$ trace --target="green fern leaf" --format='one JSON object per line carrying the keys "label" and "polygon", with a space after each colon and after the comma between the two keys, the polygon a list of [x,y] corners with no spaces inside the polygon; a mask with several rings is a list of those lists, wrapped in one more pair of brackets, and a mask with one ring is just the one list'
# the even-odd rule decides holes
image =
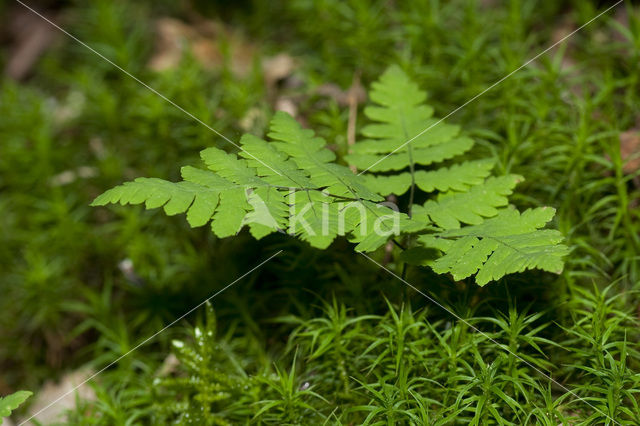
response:
{"label": "green fern leaf", "polygon": [[[374,251],[386,244],[390,237],[405,234],[415,233],[423,230],[429,227],[427,223],[412,219],[406,214],[397,212],[384,206],[372,204],[371,202],[370,211],[376,211],[377,215],[372,215],[365,220],[360,222],[351,241],[358,243],[355,250],[359,252],[369,252]],[[372,233],[370,229],[361,229],[366,224],[378,227]]]}
{"label": "green fern leaf", "polygon": [[3,418],[11,416],[12,411],[16,409],[28,399],[33,393],[29,391],[19,391],[4,397],[0,397],[0,426],[3,422]]}
{"label": "green fern leaf", "polygon": [[[504,209],[515,186],[522,178],[516,175],[489,177],[495,162],[489,159],[460,162],[449,161],[471,149],[474,140],[460,135],[459,127],[441,122],[433,117],[433,109],[424,103],[427,96],[397,67],[392,67],[372,86],[371,99],[374,104],[364,110],[371,122],[363,127],[362,134],[366,139],[357,143],[346,158],[351,165],[374,173],[359,175],[336,161],[336,155],[328,149],[325,141],[283,112],[277,112],[271,121],[267,140],[245,134],[240,140],[243,149],[236,155],[213,147],[201,151],[201,157],[208,170],[188,166],[181,168],[182,182],[172,182],[150,178],[140,178],[108,190],[94,201],[92,205],[119,204],[144,204],[147,209],[163,207],[168,216],[185,212],[190,226],[202,226],[210,222],[212,231],[220,238],[235,235],[244,227],[257,239],[277,231],[293,235],[317,248],[326,248],[340,235],[355,243],[355,251],[376,251],[394,237],[409,235],[405,242],[419,241],[420,246],[410,248],[401,259],[430,266],[438,272],[451,272],[457,279],[475,274],[478,284],[529,268],[559,271],[567,248],[560,244],[562,237],[557,231],[540,230],[553,215],[552,210],[537,209],[523,213]],[[401,195],[410,191],[408,213],[398,212],[397,206],[384,204],[384,196]],[[422,205],[412,205],[416,189],[431,197]],[[440,259],[433,261],[433,252],[445,253]]]}
{"label": "green fern leaf", "polygon": [[[237,234],[243,226],[243,215],[250,211],[251,206],[247,201],[247,187],[229,181],[213,173],[186,165],[180,170],[184,180],[198,185],[211,192],[211,198],[217,197],[218,202],[209,205],[213,210],[202,209],[201,214],[195,215],[201,210],[195,210],[196,201],[187,212],[187,219],[192,227],[205,225],[209,220],[213,219],[211,226],[212,230],[220,239]],[[257,187],[264,187],[268,185],[264,183]]]}
{"label": "green fern leaf", "polygon": [[490,171],[494,166],[494,160],[477,160],[454,165],[448,168],[441,168],[437,170],[429,171],[420,170],[415,173],[415,181],[418,188],[425,192],[430,192],[437,190],[442,192],[451,190],[460,191],[468,191],[472,186],[482,184],[484,179],[490,175]]}
{"label": "green fern leaf", "polygon": [[423,207],[415,205],[413,211],[414,217],[432,221],[440,227],[446,229],[454,229],[459,228],[461,223],[476,225],[482,223],[484,217],[492,217],[499,213],[496,207],[505,207],[508,203],[508,198],[516,184],[523,179],[519,175],[507,175],[499,177],[492,177],[486,180],[483,184],[474,186],[467,192],[449,192],[438,195],[437,200],[428,200]]}
{"label": "green fern leaf", "polygon": [[223,238],[235,235],[240,231],[243,225],[244,217],[249,210],[250,206],[246,199],[246,193],[243,191],[226,191],[220,194],[220,204],[212,217],[211,228],[218,238]]}
{"label": "green fern leaf", "polygon": [[[416,186],[424,192],[443,191],[453,190],[458,191],[466,191],[472,186],[482,184],[484,179],[490,175],[490,171],[494,166],[494,160],[477,160],[454,165],[450,167],[427,171],[423,170],[416,171],[414,177]],[[410,188],[411,182],[411,173],[402,173],[394,175],[382,175],[366,174],[362,175],[369,187],[375,188],[378,193],[384,196],[395,194],[403,194]]]}
{"label": "green fern leaf", "polygon": [[[470,150],[474,144],[471,138],[459,138],[448,142],[425,148],[411,148],[413,141],[394,153],[391,147],[388,154],[358,154],[358,148],[354,149],[355,154],[351,154],[346,157],[352,166],[372,172],[377,172],[396,171],[405,169],[411,165],[429,165],[447,160],[464,153]],[[399,147],[411,138],[407,138],[399,138],[393,147]]]}
{"label": "green fern leaf", "polygon": [[[252,135],[244,135],[241,139],[241,143],[244,150],[238,154],[246,159],[248,165],[255,168],[258,175],[268,182],[273,185],[293,188],[318,189],[308,177],[308,173],[304,170],[299,169],[296,163],[286,156],[287,154],[280,152],[275,148],[275,144],[269,143]],[[256,157],[262,160],[257,162]],[[270,167],[266,167],[266,163]]]}
{"label": "green fern leaf", "polygon": [[269,186],[269,183],[258,177],[256,169],[249,166],[246,160],[237,158],[236,154],[227,153],[219,148],[208,148],[199,153],[202,159],[209,169],[215,172],[217,175],[234,183],[250,187],[254,187]]}
{"label": "green fern leaf", "polygon": [[484,285],[490,281],[499,279],[508,274],[535,268],[559,274],[563,268],[563,258],[568,252],[568,247],[560,243],[563,239],[562,233],[555,230],[540,230],[554,217],[555,210],[547,207],[526,210],[521,214],[515,209],[501,210],[498,215],[478,225],[470,226],[460,229],[443,231],[435,236],[425,236],[418,239],[429,248],[436,246],[444,252],[443,256],[433,262],[432,267],[436,273],[451,273],[456,281],[477,273],[476,282],[480,285]]}
{"label": "green fern leaf", "polygon": [[272,121],[269,136],[274,140],[273,144],[276,148],[290,156],[300,169],[307,171],[313,184],[318,187],[325,188],[327,192],[338,196],[375,201],[383,201],[382,197],[368,188],[362,179],[357,176],[348,168],[334,163],[335,154],[326,148],[324,140],[314,135],[313,131],[303,128],[289,115],[283,112],[277,112]]}
{"label": "green fern leaf", "polygon": [[[399,67],[391,67],[381,76],[380,80],[372,85],[371,99],[376,105],[365,108],[365,115],[375,123],[363,127],[362,134],[368,139],[358,142],[353,148],[353,152],[345,157],[351,166],[366,170],[370,173],[409,170],[398,174],[377,176],[380,182],[367,181],[372,185],[380,183],[381,193],[401,195],[419,181],[426,191],[432,191],[453,173],[434,174],[423,170],[418,173],[415,167],[433,165],[453,158],[468,151],[474,144],[470,138],[459,136],[459,126],[446,124],[433,117],[433,108],[423,104],[427,97],[426,93],[420,90]],[[475,165],[463,167],[464,178],[453,185],[480,183],[488,174],[487,167],[479,167]]]}
{"label": "green fern leaf", "polygon": [[174,215],[188,211],[191,207],[195,207],[193,212],[189,215],[193,221],[192,226],[202,226],[200,218],[205,214],[212,215],[217,203],[217,193],[199,185],[189,182],[174,183],[155,178],[139,178],[134,181],[118,186],[107,191],[95,199],[91,206],[101,206],[109,203],[132,204],[144,204],[147,209],[162,207],[167,215]]}
{"label": "green fern leaf", "polygon": [[289,210],[285,195],[273,187],[266,188],[258,188],[250,193],[247,198],[247,202],[252,208],[244,215],[243,224],[248,224],[251,233],[257,240],[271,233],[275,230],[281,230],[286,229]]}
{"label": "green fern leaf", "polygon": [[184,181],[175,183],[153,178],[140,178],[108,190],[91,204],[97,206],[110,203],[131,204],[144,204],[147,209],[162,207],[168,215],[185,213],[191,226],[201,226],[210,221],[213,232],[220,238],[236,235],[246,224],[254,237],[259,239],[275,231],[285,231],[302,239],[319,248],[326,248],[337,236],[363,230],[359,225],[359,218],[352,209],[345,215],[341,204],[354,203],[367,212],[364,217],[398,213],[391,211],[380,212],[371,201],[382,201],[382,197],[367,187],[364,178],[355,175],[346,167],[333,163],[335,156],[312,131],[304,129],[288,115],[279,112],[271,122],[273,142],[268,142],[247,134],[241,140],[244,149],[239,156],[216,148],[207,148],[201,152],[201,157],[209,171],[189,166],[183,167],[181,171]]}

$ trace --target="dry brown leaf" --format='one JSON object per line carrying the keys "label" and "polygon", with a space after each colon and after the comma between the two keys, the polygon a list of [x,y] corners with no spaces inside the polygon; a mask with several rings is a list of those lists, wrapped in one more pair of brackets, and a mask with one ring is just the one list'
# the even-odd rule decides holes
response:
{"label": "dry brown leaf", "polygon": [[155,24],[156,34],[155,52],[149,62],[148,66],[155,71],[161,71],[175,68],[179,63],[183,55],[185,45],[195,36],[195,32],[183,22],[173,18],[158,18]]}
{"label": "dry brown leaf", "polygon": [[[79,385],[93,374],[93,371],[86,369],[81,369],[67,374],[57,383],[50,381],[46,382],[40,390],[35,393],[35,399],[27,415],[27,419],[36,413],[34,420],[46,424],[56,423],[64,420],[64,415],[67,410],[73,410],[76,406],[76,394],[79,399],[92,401],[96,398],[94,390],[86,383]],[[77,390],[73,391],[76,386],[79,386]],[[53,403],[50,408],[44,409]]]}
{"label": "dry brown leaf", "polygon": [[164,360],[162,364],[155,374],[155,377],[160,378],[166,377],[170,375],[175,373],[180,364],[179,359],[171,352]]}
{"label": "dry brown leaf", "polygon": [[282,111],[286,112],[295,118],[298,114],[298,109],[296,105],[293,100],[289,98],[281,97],[276,100],[275,105],[275,111]]}
{"label": "dry brown leaf", "polygon": [[79,168],[64,171],[51,177],[49,181],[50,185],[54,187],[67,185],[79,179],[86,179],[94,177],[98,175],[98,169],[94,167],[84,166],[77,167]]}
{"label": "dry brown leaf", "polygon": [[236,76],[245,77],[250,74],[256,54],[256,48],[251,44],[239,36],[232,36],[230,40],[231,62],[231,70]]}
{"label": "dry brown leaf", "polygon": [[246,113],[242,119],[238,123],[241,129],[246,133],[250,133],[254,134],[260,131],[260,130],[268,121],[265,112],[262,108],[252,107]]}
{"label": "dry brown leaf", "polygon": [[223,59],[220,50],[210,39],[202,38],[196,38],[191,45],[192,52],[194,56],[203,67],[210,70],[219,67],[222,63]]}
{"label": "dry brown leaf", "polygon": [[84,92],[77,90],[72,90],[67,95],[65,99],[56,99],[53,101],[55,105],[53,109],[53,117],[56,125],[63,126],[81,115],[84,109],[86,102],[86,98]]}
{"label": "dry brown leaf", "polygon": [[14,390],[6,383],[2,377],[0,377],[0,395],[6,395],[14,392]]}
{"label": "dry brown leaf", "polygon": [[[628,28],[629,26],[629,20],[628,11],[626,7],[620,7],[615,10],[614,19],[621,25]],[[617,29],[613,29],[612,40],[623,43],[627,43],[627,40],[623,34]]]}
{"label": "dry brown leaf", "polygon": [[[560,49],[565,48],[561,63],[561,68],[564,70],[573,69],[576,63],[575,59],[573,58],[572,54],[575,49],[573,44],[574,40],[569,35],[576,30],[577,24],[570,18],[568,17],[561,20],[553,30],[551,36],[551,44],[555,46],[552,50],[554,56]],[[560,43],[556,47],[556,43]]]}
{"label": "dry brown leaf", "polygon": [[640,169],[640,129],[634,128],[620,134],[620,147],[621,157],[623,161],[623,172],[630,174],[636,172]]}
{"label": "dry brown leaf", "polygon": [[332,98],[341,106],[349,106],[351,100],[355,97],[356,102],[359,104],[366,102],[366,90],[360,85],[356,85],[347,90],[343,90],[337,85],[333,83],[327,83],[317,87],[314,92],[318,95]]}
{"label": "dry brown leaf", "polygon": [[273,57],[265,59],[262,64],[263,73],[267,86],[272,89],[276,86],[277,82],[291,76],[296,67],[294,59],[286,53],[281,53]]}
{"label": "dry brown leaf", "polygon": [[97,159],[102,160],[108,155],[107,151],[101,138],[97,136],[93,136],[89,141],[89,149]]}
{"label": "dry brown leaf", "polygon": [[[28,10],[18,9],[13,12],[9,18],[10,24],[8,29],[13,45],[9,52],[8,59],[5,68],[5,74],[10,77],[16,80],[21,80],[28,76],[36,62],[52,43],[58,35],[55,30],[50,24]],[[55,21],[54,17],[49,16],[48,19]]]}
{"label": "dry brown leaf", "polygon": [[207,70],[221,69],[225,64],[225,59],[220,48],[220,44],[223,40],[228,43],[230,52],[229,67],[234,74],[241,77],[247,76],[251,69],[257,49],[239,34],[228,29],[221,24],[211,21],[200,21],[196,24],[192,25],[174,18],[163,17],[156,21],[156,33],[155,52],[147,65],[156,72],[176,68],[186,52],[190,51],[194,58]]}

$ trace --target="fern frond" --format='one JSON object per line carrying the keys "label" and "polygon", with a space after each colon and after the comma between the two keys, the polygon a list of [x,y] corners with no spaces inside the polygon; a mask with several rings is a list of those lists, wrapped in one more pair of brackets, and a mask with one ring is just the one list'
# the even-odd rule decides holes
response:
{"label": "fern frond", "polygon": [[[371,99],[376,105],[365,108],[365,115],[375,123],[364,126],[361,133],[367,139],[356,143],[351,154],[345,156],[350,165],[370,173],[406,170],[392,175],[379,175],[374,178],[366,178],[371,185],[380,185],[380,193],[402,195],[413,185],[418,185],[428,192],[444,187],[445,189],[466,187],[480,183],[488,175],[490,162],[474,163],[460,165],[448,172],[440,170],[417,170],[417,166],[425,166],[434,165],[453,158],[468,151],[474,144],[472,139],[459,135],[460,127],[442,122],[433,117],[433,108],[423,103],[427,98],[426,93],[418,88],[399,67],[390,67],[372,87]],[[445,183],[454,177],[449,188]],[[455,177],[457,172],[463,172],[460,178]]]}
{"label": "fern frond", "polygon": [[[250,211],[250,206],[247,201],[246,187],[229,181],[213,173],[189,166],[186,166],[181,169],[181,174],[184,180],[198,185],[215,194],[218,194],[219,202],[214,208],[213,212],[208,215],[203,214],[198,222],[189,221],[189,215],[191,208],[187,213],[187,219],[192,227],[204,225],[211,219],[213,219],[211,226],[213,232],[220,238],[231,236],[237,234],[243,226],[243,215]],[[265,187],[265,183],[258,187]],[[147,205],[146,208],[153,208]]]}
{"label": "fern frond", "polygon": [[283,112],[277,112],[271,122],[269,137],[273,139],[272,144],[282,152],[287,154],[297,164],[298,168],[307,172],[313,184],[317,187],[325,188],[327,192],[340,196],[373,201],[383,201],[382,197],[367,187],[363,180],[356,175],[348,168],[335,163],[335,154],[326,148],[326,143],[322,138],[315,136],[314,132],[303,128],[289,115]]}
{"label": "fern frond", "polygon": [[523,179],[519,175],[507,175],[505,176],[488,178],[483,184],[473,186],[466,192],[450,192],[439,194],[436,200],[429,200],[422,206],[413,206],[413,212],[415,219],[430,220],[443,229],[455,229],[460,227],[460,223],[475,225],[482,223],[483,218],[495,216],[498,212],[497,207],[505,207],[508,203],[507,196],[511,194],[516,184]]}
{"label": "fern frond", "polygon": [[234,183],[246,186],[254,187],[269,186],[269,183],[258,176],[255,168],[249,167],[247,160],[237,158],[236,154],[229,153],[217,148],[208,148],[200,152],[201,158],[210,170],[214,171],[217,175]]}
{"label": "fern frond", "polygon": [[563,268],[563,257],[569,253],[568,247],[560,243],[564,238],[558,230],[541,229],[554,217],[555,210],[547,207],[529,209],[522,213],[514,209],[502,209],[498,215],[480,224],[459,229],[445,231],[438,234],[420,237],[419,241],[429,247],[437,247],[445,253],[431,265],[436,273],[451,273],[456,281],[476,274],[476,283],[483,286],[490,281],[499,279],[508,274],[535,268],[559,274]]}
{"label": "fern frond", "polygon": [[251,208],[246,198],[246,190],[242,189],[242,191],[225,191],[220,194],[220,203],[213,216],[212,215],[211,229],[219,238],[223,238],[235,235],[240,231],[244,223],[244,217]]}
{"label": "fern frond", "polygon": [[440,144],[424,148],[412,148],[411,146],[415,141],[409,143],[397,151],[392,153],[395,148],[400,146],[411,138],[410,137],[395,139],[395,145],[389,145],[389,152],[385,154],[365,154],[359,153],[358,145],[356,143],[353,154],[346,155],[349,164],[360,169],[364,169],[370,172],[382,172],[403,170],[413,165],[422,165],[426,166],[446,160],[451,159],[470,150],[473,145],[473,140],[465,137],[459,138]]}
{"label": "fern frond", "polygon": [[[245,158],[249,166],[255,168],[258,175],[263,177],[264,180],[273,185],[287,187],[291,187],[312,189],[319,188],[308,177],[307,171],[300,169],[296,163],[289,158],[285,153],[278,151],[273,143],[269,143],[250,134],[244,134],[240,142],[244,149],[238,154]],[[267,163],[270,167],[266,167],[264,163]],[[262,160],[257,162],[256,157]],[[280,174],[274,173],[275,170]]]}
{"label": "fern frond", "polygon": [[[286,113],[277,112],[271,121],[267,141],[251,135],[241,137],[242,151],[235,155],[214,147],[202,150],[201,157],[208,170],[188,166],[181,169],[183,181],[174,183],[158,179],[140,178],[109,190],[97,198],[92,205],[104,205],[108,203],[144,204],[146,208],[163,207],[168,216],[185,212],[190,226],[201,226],[211,222],[211,229],[219,238],[235,235],[246,225],[256,240],[276,231],[293,235],[317,248],[327,248],[337,236],[345,236],[356,245],[355,251],[375,251],[396,236],[411,234],[404,242],[422,244],[400,259],[431,266],[439,273],[451,272],[457,280],[475,274],[480,285],[509,273],[535,268],[558,272],[567,250],[558,231],[540,230],[553,216],[553,209],[528,210],[521,215],[516,210],[504,209],[515,186],[522,178],[517,175],[489,177],[494,162],[489,159],[450,164],[449,160],[471,149],[474,140],[460,135],[459,127],[441,122],[433,117],[433,109],[424,103],[426,96],[398,67],[391,67],[373,86],[371,98],[375,105],[366,107],[365,114],[374,122],[363,127],[362,133],[367,139],[357,143],[347,159],[350,164],[374,173],[358,175],[336,161],[336,156],[314,132],[304,128]],[[397,206],[384,203],[384,196],[403,194],[410,191],[408,214],[397,211]],[[416,189],[431,196],[423,205],[412,205]],[[424,253],[435,249],[445,254],[434,262]]]}
{"label": "fern frond", "polygon": [[27,400],[33,393],[29,391],[19,391],[12,394],[8,395],[4,397],[0,397],[0,426],[2,423],[4,418],[9,417],[14,410],[15,410]]}
{"label": "fern frond", "polygon": [[[483,183],[484,179],[490,175],[490,171],[494,166],[494,161],[489,159],[464,162],[460,164],[456,164],[450,167],[427,171],[423,170],[416,171],[414,177],[416,186],[421,190],[425,192],[456,190],[461,192],[467,190],[472,186]],[[376,189],[378,193],[384,196],[395,194],[404,194],[409,188],[411,184],[411,177],[410,173],[403,173],[395,175],[376,175],[367,173],[362,175],[369,187]]]}
{"label": "fern frond", "polygon": [[[415,233],[430,228],[428,223],[412,219],[406,214],[397,212],[387,207],[371,203],[370,212],[376,211],[377,215],[371,214],[365,221],[361,221],[354,233],[354,237],[349,241],[359,243],[354,249],[359,252],[369,252],[374,251],[386,244],[390,237],[406,234]],[[362,229],[365,223],[371,226],[372,222],[374,227],[379,226],[372,233],[370,229]]]}
{"label": "fern frond", "polygon": [[153,178],[139,178],[134,181],[118,186],[107,191],[95,199],[91,206],[101,206],[109,203],[132,204],[144,204],[147,209],[162,207],[167,215],[174,215],[186,212],[193,207],[194,211],[187,216],[191,218],[190,223],[193,227],[203,225],[202,220],[203,215],[211,217],[218,203],[218,193],[190,182],[183,182],[175,183]]}
{"label": "fern frond", "polygon": [[301,126],[286,113],[277,113],[271,123],[271,143],[246,134],[240,141],[244,150],[238,155],[215,148],[207,148],[201,152],[201,158],[209,170],[204,170],[189,166],[183,167],[181,171],[184,181],[175,183],[158,179],[140,178],[109,190],[97,198],[92,205],[104,205],[109,203],[144,204],[147,209],[163,207],[168,215],[186,213],[190,226],[201,226],[210,221],[213,232],[220,238],[237,234],[246,224],[254,237],[259,239],[275,231],[288,232],[319,248],[326,248],[337,236],[356,233],[351,237],[358,241],[366,236],[367,228],[361,224],[362,219],[370,221],[369,226],[376,220],[401,214],[387,208],[381,209],[373,202],[384,200],[380,195],[368,188],[365,179],[352,173],[347,167],[334,163],[335,154],[326,148],[325,141]]}
{"label": "fern frond", "polygon": [[249,193],[246,201],[251,207],[244,216],[242,224],[248,224],[251,233],[257,240],[271,233],[275,230],[282,230],[286,229],[289,210],[285,195],[280,191],[273,187],[261,187]]}

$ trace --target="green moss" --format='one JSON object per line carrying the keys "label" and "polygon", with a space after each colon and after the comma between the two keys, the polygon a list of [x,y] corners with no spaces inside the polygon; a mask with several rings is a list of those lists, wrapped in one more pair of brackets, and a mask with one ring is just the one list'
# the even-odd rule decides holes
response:
{"label": "green moss", "polygon": [[[560,278],[528,272],[481,289],[409,267],[405,279],[510,349],[513,356],[389,276],[339,242],[322,252],[273,236],[253,244],[244,234],[231,241],[219,241],[207,230],[188,231],[183,221],[137,210],[96,211],[87,206],[103,189],[142,175],[178,180],[176,164],[198,164],[197,151],[208,147],[229,148],[220,138],[71,40],[61,37],[38,63],[28,81],[17,83],[2,79],[0,97],[0,392],[38,388],[45,380],[86,364],[99,370],[251,268],[265,254],[284,248],[283,256],[213,300],[218,318],[216,336],[199,345],[190,316],[100,375],[94,384],[98,398],[71,413],[70,424],[144,424],[206,415],[209,422],[335,424],[395,422],[399,424],[487,423],[499,417],[517,424],[606,424],[605,414],[624,424],[639,424],[637,394],[640,353],[637,318],[640,257],[637,170],[625,171],[618,134],[634,128],[640,106],[640,12],[627,1],[616,16],[607,14],[446,119],[465,127],[478,142],[478,158],[495,157],[498,172],[527,176],[512,201],[521,209],[550,205],[558,211],[555,223],[573,249]],[[237,79],[229,69],[205,70],[188,54],[174,70],[157,73],[145,67],[153,52],[154,20],[165,13],[188,21],[193,11],[171,2],[66,2],[59,21],[68,30],[231,139],[246,131],[239,124],[245,116],[268,117],[273,99],[258,65],[263,55],[287,52],[295,56],[299,67],[282,92],[296,100],[299,116],[335,147],[341,159],[347,152],[348,105],[314,91],[320,84],[335,83],[346,90],[357,73],[366,88],[390,63],[399,63],[428,93],[436,115],[443,117],[552,44],[552,33],[575,29],[601,11],[597,2],[514,1],[489,7],[475,0],[390,2],[327,0],[322,2],[243,2],[223,10],[227,22],[259,45],[256,62],[248,76]],[[156,383],[163,362],[173,350],[184,360]],[[184,342],[185,353],[210,357],[210,363],[188,363],[189,357],[170,346],[176,339]],[[518,356],[548,374],[573,393],[547,380]],[[211,3],[200,10],[214,18],[219,8]],[[250,132],[263,133],[265,121],[256,120]],[[211,319],[198,324],[200,331],[211,326]],[[391,257],[387,267],[402,269]]]}

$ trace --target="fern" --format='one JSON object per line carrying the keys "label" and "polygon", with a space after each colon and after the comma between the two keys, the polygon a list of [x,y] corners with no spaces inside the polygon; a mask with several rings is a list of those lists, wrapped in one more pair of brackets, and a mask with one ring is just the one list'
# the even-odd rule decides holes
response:
{"label": "fern", "polygon": [[481,184],[470,188],[465,192],[450,191],[438,194],[437,200],[429,200],[422,206],[413,206],[414,216],[421,216],[424,221],[430,220],[443,229],[460,228],[460,222],[473,225],[482,223],[484,217],[492,217],[498,214],[497,207],[505,207],[508,203],[507,196],[511,194],[514,187],[522,178],[516,175],[507,175],[499,177],[491,177]]}
{"label": "fern", "polygon": [[[451,161],[473,148],[473,140],[461,134],[459,127],[441,122],[433,117],[433,109],[425,104],[426,96],[398,67],[391,67],[373,86],[370,97],[374,104],[365,108],[365,114],[372,122],[361,129],[365,140],[356,143],[352,153],[345,157],[350,166],[366,170],[367,174],[355,174],[348,167],[341,165],[324,140],[283,112],[276,113],[271,122],[267,140],[245,134],[240,141],[242,149],[237,155],[214,147],[202,150],[201,157],[208,170],[187,166],[181,169],[183,181],[174,183],[158,179],[140,178],[107,191],[94,201],[92,205],[104,205],[109,203],[144,204],[146,208],[163,207],[167,215],[186,213],[189,224],[194,227],[211,223],[212,231],[220,238],[236,235],[245,225],[256,239],[274,232],[289,233],[319,248],[326,248],[337,236],[347,236],[357,251],[373,251],[402,234],[414,234],[416,238],[405,238],[420,248],[435,249],[443,255],[435,262],[426,256],[411,261],[431,266],[438,273],[451,273],[456,280],[476,274],[476,281],[481,285],[511,273],[533,268],[556,272],[562,270],[562,257],[567,253],[560,232],[540,229],[553,217],[553,209],[526,211],[522,215],[508,207],[508,197],[522,177],[517,175],[490,177],[494,163],[491,159],[457,162]],[[409,191],[408,213],[402,213],[383,202],[388,195],[401,196]],[[417,189],[429,197],[422,205],[413,204]],[[426,250],[410,250],[402,256],[406,259]]]}
{"label": "fern", "polygon": [[[364,227],[366,217],[368,225],[387,216],[406,223],[410,220],[404,215],[374,202],[384,201],[382,196],[367,187],[363,179],[355,175],[346,167],[335,163],[335,154],[326,147],[325,141],[302,127],[287,114],[280,112],[271,121],[270,143],[250,135],[244,135],[240,142],[243,148],[240,156],[215,148],[207,148],[200,154],[209,171],[187,166],[181,169],[183,181],[175,183],[158,179],[140,178],[107,191],[94,201],[93,205],[104,205],[110,203],[143,204],[149,209],[163,206],[167,215],[187,212],[187,219],[192,227],[202,226],[210,221],[213,232],[221,238],[236,234],[246,224],[254,237],[261,238],[275,231],[289,232],[320,248],[326,248],[337,236],[350,234],[354,241],[364,240],[370,232]],[[386,241],[381,241],[373,248],[371,237],[363,247],[373,250]],[[364,217],[358,218],[357,212],[364,212]]]}
{"label": "fern", "polygon": [[561,273],[563,266],[562,258],[568,253],[568,248],[560,243],[564,238],[558,230],[540,229],[553,218],[555,210],[547,207],[527,210],[521,214],[516,209],[503,209],[494,217],[480,224],[458,229],[447,230],[434,236],[422,236],[418,238],[425,246],[438,248],[445,252],[443,256],[433,262],[432,267],[436,273],[451,273],[456,281],[468,277],[476,273],[476,281],[480,286],[505,275],[535,268],[542,269],[550,272]]}
{"label": "fern", "polygon": [[12,411],[16,409],[28,399],[33,393],[29,391],[19,391],[4,397],[0,397],[0,426],[3,422],[3,418],[11,416]]}
{"label": "fern", "polygon": [[352,153],[345,158],[352,166],[372,172],[403,171],[389,175],[369,175],[366,180],[373,187],[380,188],[380,192],[386,195],[393,193],[400,196],[416,185],[425,192],[436,190],[466,190],[469,186],[481,184],[490,172],[494,162],[487,160],[461,163],[448,168],[433,170],[417,170],[418,166],[436,165],[466,152],[472,148],[473,140],[460,134],[460,127],[444,123],[433,117],[433,108],[422,104],[428,96],[397,67],[392,67],[380,77],[380,82],[374,83],[370,96],[375,105],[365,108],[365,115],[375,123],[367,125],[362,129],[362,133],[367,139],[356,144]]}

